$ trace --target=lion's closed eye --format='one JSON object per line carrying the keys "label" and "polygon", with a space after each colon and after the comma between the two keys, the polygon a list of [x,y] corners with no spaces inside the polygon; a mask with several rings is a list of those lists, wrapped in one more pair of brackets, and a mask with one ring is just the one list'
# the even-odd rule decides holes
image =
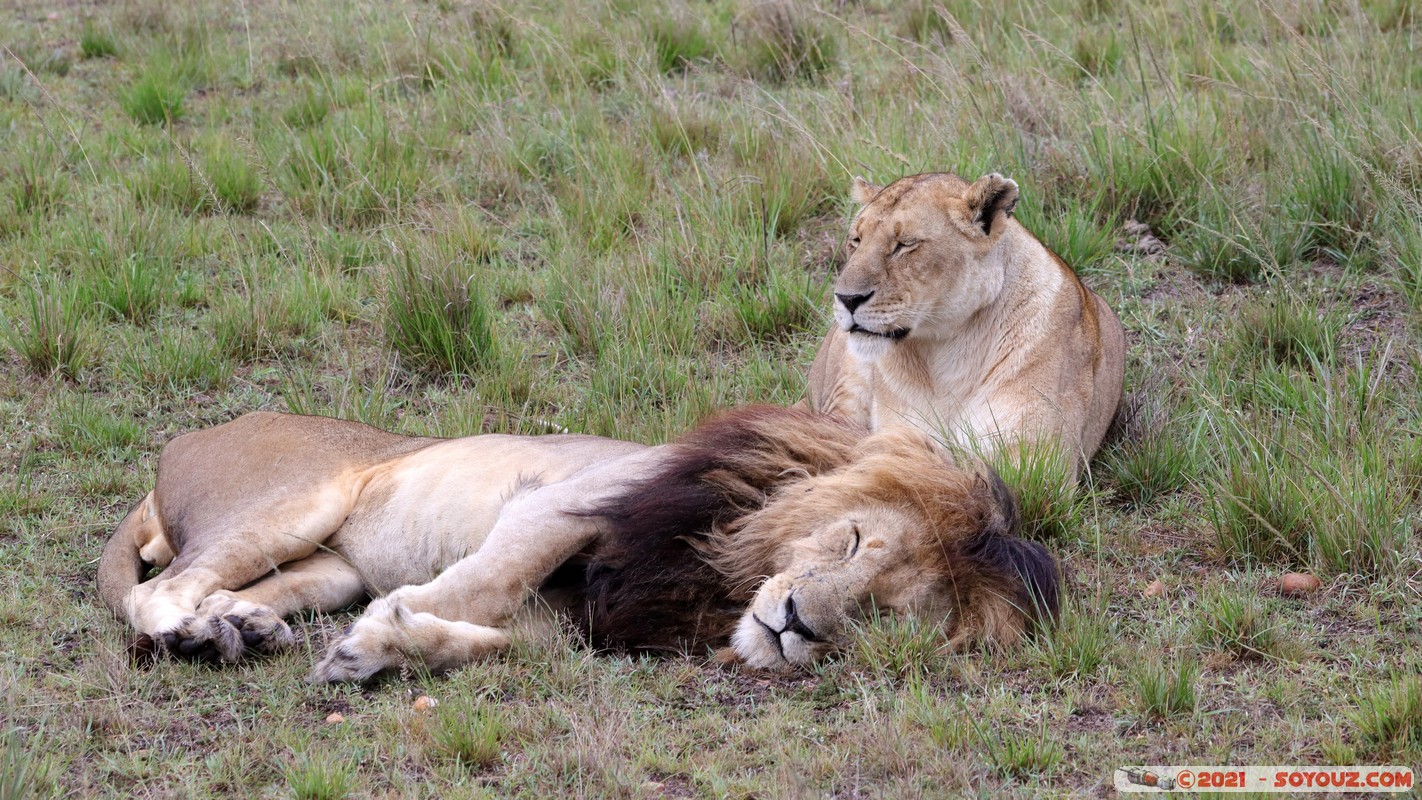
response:
{"label": "lion's closed eye", "polygon": [[857,553],[859,549],[861,538],[860,530],[858,524],[853,524],[849,544],[845,556],[846,559],[852,559]]}
{"label": "lion's closed eye", "polygon": [[897,256],[915,249],[920,245],[920,240],[907,237],[896,242],[895,246],[890,256]]}

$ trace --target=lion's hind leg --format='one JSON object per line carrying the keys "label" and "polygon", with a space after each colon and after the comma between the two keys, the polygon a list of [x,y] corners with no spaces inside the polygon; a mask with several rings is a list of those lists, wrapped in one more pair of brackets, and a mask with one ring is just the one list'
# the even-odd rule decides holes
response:
{"label": "lion's hind leg", "polygon": [[268,507],[263,513],[187,533],[187,540],[170,566],[156,578],[133,588],[126,598],[127,615],[134,627],[168,652],[184,658],[219,658],[224,661],[237,660],[245,649],[240,631],[213,621],[224,616],[199,611],[209,597],[221,591],[236,592],[313,555],[344,520],[349,510],[349,489],[332,484],[323,492],[285,505]]}
{"label": "lion's hind leg", "polygon": [[212,593],[199,604],[196,615],[182,630],[174,633],[174,646],[182,654],[196,657],[215,656],[226,662],[235,662],[247,653],[272,654],[291,648],[296,639],[284,618],[304,610],[335,611],[359,600],[365,595],[365,585],[357,570],[338,552],[323,550],[303,559],[285,565],[238,591],[220,590]]}

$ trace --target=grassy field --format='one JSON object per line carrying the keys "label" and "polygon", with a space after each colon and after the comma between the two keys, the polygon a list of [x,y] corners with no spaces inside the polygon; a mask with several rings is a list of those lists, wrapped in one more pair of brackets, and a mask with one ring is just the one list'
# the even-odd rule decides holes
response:
{"label": "grassy field", "polygon": [[[1122,764],[1422,764],[1422,401],[1417,377],[1422,330],[1422,12],[1409,0],[1256,0],[1200,5],[1114,0],[762,3],[748,0],[529,2],[5,2],[0,8],[0,565],[0,796],[705,797],[1103,795]],[[1058,631],[1015,653],[944,655],[934,630],[903,621],[865,628],[854,647],[813,674],[772,677],[713,666],[700,654],[657,660],[592,654],[555,629],[531,630],[510,655],[442,677],[412,675],[369,687],[311,687],[299,680],[328,635],[351,617],[303,619],[297,653],[227,669],[128,662],[126,633],[99,604],[91,580],[111,527],[152,482],[157,451],[170,436],[261,408],[339,415],[418,435],[569,430],[662,442],[718,406],[796,401],[828,312],[855,173],[876,181],[942,168],[971,177],[996,169],[1022,183],[1019,215],[1122,316],[1129,338],[1125,423],[1077,494],[1023,482],[1031,530],[1063,558],[1071,602]],[[1302,600],[1280,596],[1276,578],[1290,569],[1317,573],[1324,588]]]}

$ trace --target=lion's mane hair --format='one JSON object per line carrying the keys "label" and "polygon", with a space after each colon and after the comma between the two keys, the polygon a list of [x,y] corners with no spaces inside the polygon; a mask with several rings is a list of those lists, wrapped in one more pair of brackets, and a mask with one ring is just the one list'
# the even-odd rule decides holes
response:
{"label": "lion's mane hair", "polygon": [[[595,646],[615,649],[674,650],[724,644],[764,578],[770,575],[784,546],[824,521],[827,512],[865,502],[907,505],[938,535],[924,538],[915,560],[936,577],[948,582],[963,599],[982,589],[1004,599],[1003,607],[1022,609],[1029,622],[1055,618],[1059,604],[1057,563],[1041,545],[1017,537],[1018,507],[1009,489],[987,466],[968,471],[952,465],[927,435],[908,429],[873,435],[855,423],[798,407],[749,406],[716,416],[680,439],[674,455],[657,474],[586,513],[602,517],[607,527],[586,569],[586,600],[576,620]],[[800,483],[823,475],[811,491]]]}

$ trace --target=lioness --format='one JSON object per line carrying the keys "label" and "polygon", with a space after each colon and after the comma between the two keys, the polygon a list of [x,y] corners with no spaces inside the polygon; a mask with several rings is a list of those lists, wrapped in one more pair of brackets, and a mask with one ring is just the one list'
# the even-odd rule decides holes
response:
{"label": "lioness", "polygon": [[994,172],[970,184],[952,173],[934,173],[903,178],[882,189],[855,177],[851,196],[861,207],[850,226],[847,260],[834,286],[836,323],[818,351],[809,375],[808,400],[813,409],[850,417],[874,429],[905,423],[989,453],[1026,444],[1060,448],[1074,477],[1097,450],[1119,404],[1123,389],[1124,335],[1118,318],[1060,259],[1011,216],[1018,197],[1018,184]]}
{"label": "lioness", "polygon": [[[850,618],[872,607],[940,615],[955,645],[978,641],[1009,644],[1042,612],[1055,613],[1056,565],[1043,548],[1010,535],[1017,516],[1012,498],[995,476],[948,462],[924,434],[904,430],[869,437],[857,426],[803,410],[751,408],[713,420],[678,443],[652,447],[589,436],[479,436],[449,440],[403,437],[353,422],[259,412],[172,440],[160,455],[156,487],[123,519],[103,553],[97,579],[103,600],[155,646],[178,656],[236,661],[248,653],[282,650],[295,641],[283,618],[305,609],[335,610],[369,595],[380,595],[312,671],[312,680],[361,680],[411,661],[444,671],[509,645],[508,624],[539,588],[570,590],[594,640],[640,648],[731,643],[731,656],[763,668],[806,664],[832,648]],[[153,580],[140,583],[150,564],[167,568]]]}

